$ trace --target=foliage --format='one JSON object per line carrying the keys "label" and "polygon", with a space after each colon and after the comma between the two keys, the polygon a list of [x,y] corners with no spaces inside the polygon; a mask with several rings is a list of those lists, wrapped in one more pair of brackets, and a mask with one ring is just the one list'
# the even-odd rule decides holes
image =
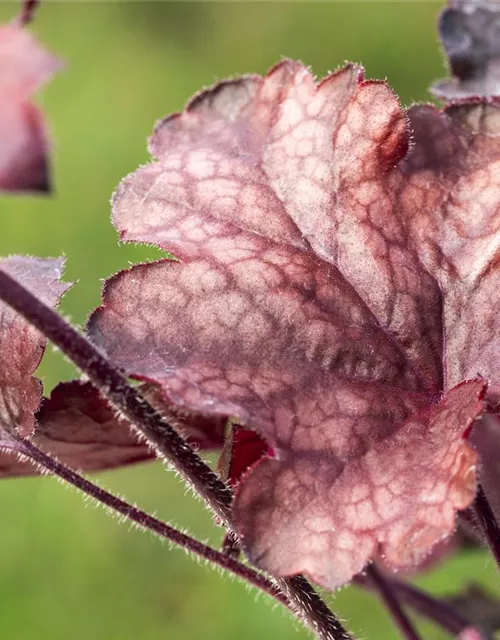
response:
{"label": "foliage", "polygon": [[[149,144],[155,161],[124,179],[113,198],[113,218],[123,240],[152,243],[179,257],[123,270],[106,283],[102,305],[91,317],[84,337],[50,309],[65,288],[58,280],[59,262],[21,257],[5,259],[0,269],[2,359],[1,470],[5,477],[37,469],[54,473],[117,512],[249,581],[282,602],[321,638],[351,638],[301,574],[332,590],[352,580],[379,591],[405,638],[418,638],[399,601],[406,601],[456,635],[484,637],[446,603],[437,603],[391,576],[390,571],[417,570],[455,530],[457,511],[466,525],[480,524],[496,558],[500,556],[495,510],[497,506],[496,462],[489,454],[498,442],[497,288],[499,107],[495,97],[497,53],[493,36],[500,16],[493,4],[457,2],[444,11],[441,26],[455,80],[436,86],[446,104],[442,111],[422,104],[404,111],[386,83],[365,80],[361,68],[350,64],[317,84],[303,65],[284,60],[267,74],[225,82],[196,96],[183,112],[159,122]],[[0,32],[0,63],[5,77],[2,161],[4,189],[46,188],[46,162],[40,116],[25,99],[47,74],[47,54],[22,34],[36,4],[27,2],[17,23]],[[228,529],[224,550],[213,550],[100,489],[70,469],[95,470],[148,459],[154,454],[173,463]],[[61,348],[89,379],[64,383],[42,404],[40,386],[32,376],[48,338]],[[484,32],[480,60],[462,51],[458,62],[452,21],[474,41]],[[223,449],[218,474],[209,469],[190,445]],[[28,50],[36,50],[32,77],[12,76],[13,60],[29,60]],[[267,577],[238,560],[240,546]],[[126,378],[145,381],[135,387]]]}

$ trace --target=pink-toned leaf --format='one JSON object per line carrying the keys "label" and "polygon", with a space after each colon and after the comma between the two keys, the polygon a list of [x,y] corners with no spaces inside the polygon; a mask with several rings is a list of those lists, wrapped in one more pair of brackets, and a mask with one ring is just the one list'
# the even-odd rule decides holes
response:
{"label": "pink-toned leaf", "polygon": [[[390,578],[396,576],[400,579],[405,578],[410,579],[419,576],[427,574],[441,566],[448,560],[462,549],[464,545],[464,533],[458,528],[453,535],[445,538],[433,546],[432,551],[418,562],[402,569],[396,569],[386,566],[382,558],[377,558],[377,562],[378,568],[384,572]],[[476,541],[472,542],[468,538],[467,543],[470,549],[470,544],[476,544]]]}
{"label": "pink-toned leaf", "polygon": [[435,84],[431,90],[440,98],[447,101],[475,97],[487,97],[500,96],[500,4],[495,0],[449,0],[449,6],[441,14],[439,25],[440,34],[447,57],[452,79],[443,80]]}
{"label": "pink-toned leaf", "polygon": [[47,157],[48,145],[43,117],[37,107],[30,103],[30,99],[61,67],[61,62],[41,46],[30,33],[17,24],[0,27],[0,189],[11,191],[29,190],[42,191],[50,191],[50,183]]}
{"label": "pink-toned leaf", "polygon": [[[482,384],[471,382],[451,390],[437,406],[408,418],[398,430],[370,443],[370,433],[357,449],[342,447],[315,450],[309,444],[310,432],[290,451],[280,448],[279,462],[271,460],[260,464],[239,491],[235,512],[243,542],[249,549],[252,560],[274,572],[286,575],[315,569],[314,577],[319,583],[333,588],[348,581],[365,566],[368,559],[379,556],[391,569],[401,569],[418,565],[426,557],[430,545],[448,535],[454,528],[455,511],[467,506],[475,495],[474,471],[476,456],[461,436],[482,405],[470,392],[481,393]],[[375,415],[371,421],[356,416],[356,407],[349,404],[338,416],[330,415],[330,424],[343,422],[351,433],[356,433],[361,420],[370,427],[377,428]],[[302,420],[301,428],[314,431],[314,424]]]}
{"label": "pink-toned leaf", "polygon": [[[87,471],[103,470],[154,459],[154,453],[134,436],[127,421],[118,419],[109,404],[90,383],[73,381],[57,385],[49,398],[45,398],[37,414],[37,424],[32,440],[34,444],[72,468]],[[210,419],[198,416],[181,416],[162,401],[158,390],[144,389],[150,399],[187,438],[194,446],[205,449],[222,447],[225,425],[221,419]],[[0,477],[26,476],[38,473],[36,467],[9,454],[0,454]]]}
{"label": "pink-toned leaf", "polygon": [[[42,397],[42,387],[40,381],[32,376],[39,364],[46,346],[46,339],[26,321],[6,304],[0,302],[0,440],[8,440],[11,433],[27,436],[32,433],[35,420],[34,415],[38,408]],[[0,260],[0,268],[20,282],[46,304],[54,306],[69,286],[61,283],[60,279],[63,266],[63,259],[49,259],[14,256]]]}
{"label": "pink-toned leaf", "polygon": [[196,97],[183,112],[159,123],[149,144],[156,161],[125,178],[114,196],[113,218],[124,240],[153,243],[180,256],[182,262],[165,261],[135,267],[112,278],[105,287],[104,306],[89,321],[89,336],[131,375],[160,384],[169,400],[189,410],[235,417],[266,440],[274,455],[258,464],[241,482],[233,511],[247,551],[258,565],[280,575],[302,571],[329,588],[346,582],[372,558],[382,557],[395,570],[419,562],[454,529],[455,511],[469,505],[475,494],[475,454],[464,439],[484,407],[485,379],[492,383],[487,405],[495,404],[500,387],[496,297],[500,277],[494,268],[500,237],[496,220],[500,191],[500,111],[496,105],[470,104],[441,111],[424,105],[405,112],[385,83],[364,80],[361,69],[350,65],[317,84],[303,65],[284,60],[265,77],[251,76],[220,84]]}
{"label": "pink-toned leaf", "polygon": [[406,222],[409,236],[417,247],[422,263],[440,285],[442,305],[444,387],[448,388],[479,374],[489,380],[489,400],[492,405],[500,395],[500,360],[497,356],[499,345],[497,292],[500,285],[500,272],[498,268],[498,253],[500,246],[500,104],[477,104],[450,107],[441,113],[429,106],[416,107],[409,112],[415,147],[399,171],[391,175],[391,186],[400,193],[398,204]]}

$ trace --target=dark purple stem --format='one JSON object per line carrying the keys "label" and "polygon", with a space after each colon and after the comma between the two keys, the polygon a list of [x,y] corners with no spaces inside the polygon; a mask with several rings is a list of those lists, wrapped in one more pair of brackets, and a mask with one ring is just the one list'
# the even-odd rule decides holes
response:
{"label": "dark purple stem", "polygon": [[[390,586],[400,601],[411,607],[416,611],[448,632],[455,637],[466,631],[475,633],[478,640],[487,640],[479,630],[475,629],[473,623],[456,610],[453,606],[422,591],[418,588],[412,585],[391,577],[386,577],[385,580]],[[373,591],[375,587],[372,581],[360,575],[355,578],[354,582],[358,585]]]}
{"label": "dark purple stem", "polygon": [[0,442],[0,449],[9,450],[26,457],[44,470],[48,471],[92,498],[136,523],[141,527],[150,531],[162,538],[166,539],[190,552],[204,558],[250,583],[274,598],[288,608],[288,601],[275,585],[256,571],[244,565],[233,558],[206,545],[132,505],[103,489],[37,448],[34,444],[26,440],[20,439],[12,443]]}
{"label": "dark purple stem", "polygon": [[475,629],[473,623],[465,617],[449,604],[431,596],[412,585],[390,578],[389,582],[401,601],[410,606],[424,616],[433,621],[451,634],[456,636],[465,631],[474,631],[478,640],[486,640],[479,630]]}
{"label": "dark purple stem", "polygon": [[391,615],[394,621],[399,628],[403,636],[407,640],[421,640],[419,635],[408,617],[401,606],[392,586],[381,573],[374,564],[370,564],[365,571],[367,575],[377,590],[381,598]]}
{"label": "dark purple stem", "polygon": [[36,10],[40,3],[40,0],[25,0],[22,4],[21,10],[17,19],[20,26],[24,26],[28,24],[33,20],[34,14]]}
{"label": "dark purple stem", "polygon": [[500,567],[500,529],[497,520],[481,485],[479,483],[475,501],[472,507],[476,520],[484,532],[486,540],[494,556],[498,566]]}
{"label": "dark purple stem", "polygon": [[[39,300],[12,277],[0,269],[0,298],[19,313],[62,351],[89,379],[92,383],[131,424],[135,430],[147,440],[160,458],[167,458],[226,525],[230,530],[234,529],[231,517],[232,490],[212,471],[189,445],[106,358],[95,346],[54,311]],[[322,640],[350,640],[350,636],[310,584],[301,576],[288,579],[275,579],[276,583],[289,600],[291,610]]]}
{"label": "dark purple stem", "polygon": [[467,508],[458,513],[458,522],[464,534],[470,541],[484,546],[485,540],[483,529],[478,520],[477,515],[472,507]]}
{"label": "dark purple stem", "polygon": [[224,522],[229,523],[232,492],[173,428],[157,410],[153,408],[137,389],[130,385],[128,381],[87,338],[80,334],[52,309],[45,305],[13,278],[0,269],[0,298],[10,305],[58,347],[89,379],[92,383],[109,401],[120,414],[129,421],[138,434],[144,437],[153,448],[158,457],[171,461],[182,474],[185,479],[208,504]]}

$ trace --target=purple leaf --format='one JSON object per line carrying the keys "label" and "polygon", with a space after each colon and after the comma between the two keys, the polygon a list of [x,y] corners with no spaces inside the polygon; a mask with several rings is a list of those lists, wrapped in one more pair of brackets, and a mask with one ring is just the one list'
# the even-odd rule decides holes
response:
{"label": "purple leaf", "polygon": [[[37,414],[37,424],[32,440],[35,445],[58,459],[71,468],[86,471],[103,470],[154,459],[154,453],[134,436],[127,421],[118,419],[108,403],[90,383],[74,381],[58,384],[49,398],[45,398]],[[143,390],[149,398],[188,439],[194,445],[205,449],[218,448],[222,446],[226,421],[219,419],[207,419],[181,415],[163,402],[158,391],[151,388]],[[0,477],[33,475],[39,472],[32,464],[5,453],[0,455]]]}
{"label": "purple leaf", "polygon": [[43,86],[62,65],[60,61],[49,53],[36,41],[32,35],[20,26],[14,25],[0,27],[0,189],[11,191],[50,191],[47,157],[48,145],[44,121],[41,113],[30,101],[31,96]]}
{"label": "purple leaf", "polygon": [[317,84],[302,64],[283,61],[264,78],[252,76],[221,84],[195,97],[186,110],[159,123],[149,144],[156,161],[125,178],[114,196],[113,217],[123,240],[152,243],[177,254],[182,261],[139,265],[112,278],[105,287],[103,307],[93,313],[88,334],[116,364],[135,377],[160,384],[169,401],[195,412],[234,417],[265,439],[274,453],[242,478],[233,512],[248,555],[261,567],[281,576],[303,572],[330,589],[350,580],[373,557],[395,570],[421,563],[436,544],[454,531],[455,512],[468,506],[476,493],[475,454],[464,438],[484,408],[485,380],[492,381],[487,405],[497,403],[500,391],[496,294],[500,284],[495,266],[500,237],[495,219],[500,191],[500,110],[494,105],[472,104],[441,111],[424,105],[405,112],[385,83],[364,80],[361,69],[350,65]]}
{"label": "purple leaf", "polygon": [[482,0],[449,0],[449,6],[441,14],[439,25],[440,34],[447,57],[452,79],[443,80],[435,84],[432,89],[434,94],[445,101],[475,97],[487,97],[500,96],[500,4],[494,1]]}
{"label": "purple leaf", "polygon": [[[0,440],[9,440],[10,434],[14,433],[26,437],[32,433],[35,420],[34,415],[38,408],[42,397],[42,387],[40,381],[33,376],[34,371],[38,367],[46,346],[46,339],[26,321],[7,305],[0,302]],[[60,282],[63,265],[63,259],[49,259],[14,256],[0,260],[0,267],[11,276],[16,278],[28,289],[44,302],[52,306],[56,305],[60,297],[70,286]]]}

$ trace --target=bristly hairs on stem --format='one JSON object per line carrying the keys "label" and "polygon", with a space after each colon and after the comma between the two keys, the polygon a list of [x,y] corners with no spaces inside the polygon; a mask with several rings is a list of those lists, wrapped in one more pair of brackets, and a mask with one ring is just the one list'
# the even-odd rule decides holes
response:
{"label": "bristly hairs on stem", "polygon": [[[0,298],[20,314],[54,344],[88,377],[91,382],[107,399],[113,407],[130,422],[136,432],[145,438],[160,458],[169,460],[205,502],[230,530],[234,529],[231,519],[232,492],[188,444],[148,402],[87,338],[80,334],[56,312],[47,306],[13,278],[0,268]],[[282,578],[273,580],[288,600],[290,609],[321,640],[350,640],[352,637],[305,578],[299,576],[292,578]]]}
{"label": "bristly hairs on stem", "polygon": [[282,592],[262,574],[231,557],[195,539],[100,487],[41,450],[32,443],[25,439],[17,438],[12,442],[0,442],[0,450],[12,452],[20,456],[44,471],[56,476],[66,483],[71,485],[99,503],[118,513],[125,518],[132,521],[142,528],[150,531],[158,537],[166,539],[192,553],[205,559],[242,579],[263,591],[275,599],[281,604],[288,608],[288,601]]}

